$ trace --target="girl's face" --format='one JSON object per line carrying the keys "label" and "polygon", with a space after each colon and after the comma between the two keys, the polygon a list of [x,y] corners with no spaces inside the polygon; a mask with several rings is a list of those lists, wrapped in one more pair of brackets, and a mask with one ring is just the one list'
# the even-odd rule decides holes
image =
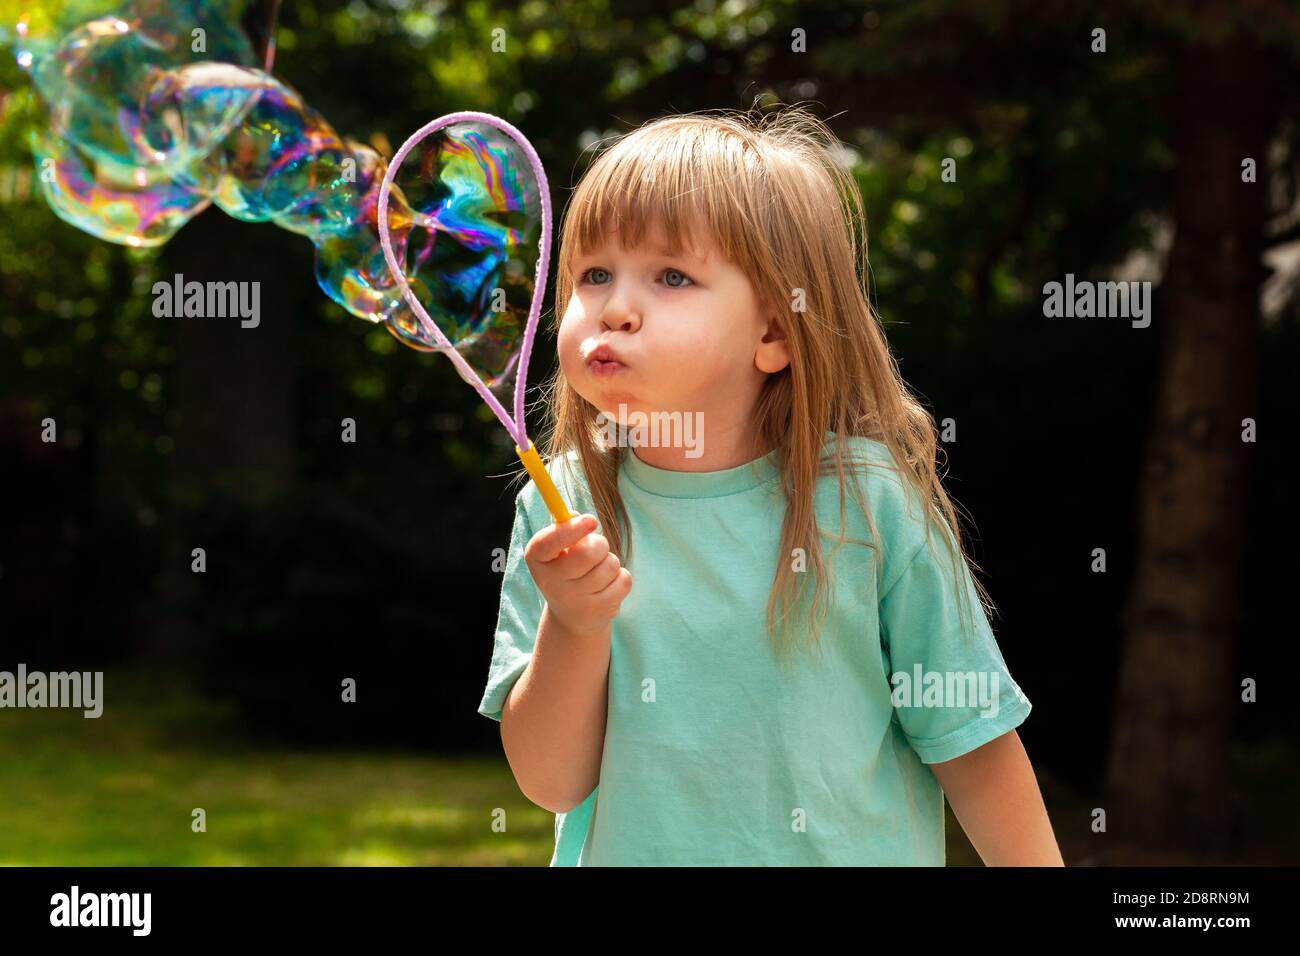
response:
{"label": "girl's face", "polygon": [[[789,364],[784,339],[762,313],[756,294],[747,276],[706,241],[673,257],[664,250],[661,231],[653,230],[639,249],[623,249],[612,236],[596,249],[580,250],[573,260],[573,292],[561,320],[557,343],[562,371],[570,385],[598,410],[626,425],[628,413],[681,412],[702,414],[702,424],[710,438],[748,435],[752,412],[765,377]],[[615,364],[596,362],[601,347],[612,353]]]}

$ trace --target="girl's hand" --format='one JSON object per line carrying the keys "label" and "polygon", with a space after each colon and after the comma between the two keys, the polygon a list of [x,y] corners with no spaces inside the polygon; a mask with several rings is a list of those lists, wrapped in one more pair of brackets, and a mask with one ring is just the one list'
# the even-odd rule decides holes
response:
{"label": "girl's hand", "polygon": [[569,632],[582,635],[603,633],[607,631],[631,588],[632,576],[611,551],[607,540],[602,534],[592,533],[598,522],[595,516],[584,514],[575,517],[561,525],[552,524],[535,534],[524,549],[524,557],[536,584],[546,599],[551,617],[559,622]]}

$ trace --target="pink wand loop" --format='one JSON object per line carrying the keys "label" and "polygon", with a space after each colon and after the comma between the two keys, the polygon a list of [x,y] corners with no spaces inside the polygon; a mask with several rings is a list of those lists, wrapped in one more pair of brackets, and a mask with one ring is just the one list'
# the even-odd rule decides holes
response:
{"label": "pink wand loop", "polygon": [[[462,111],[437,118],[419,129],[406,140],[388,165],[380,189],[377,215],[382,250],[389,269],[405,300],[425,331],[449,357],[465,379],[471,383],[514,439],[516,451],[542,495],[556,523],[567,521],[571,515],[527,434],[524,413],[524,396],[527,385],[527,369],[546,288],[552,228],[549,188],[543,166],[536,152],[525,136],[511,124],[491,114],[472,111]],[[452,345],[415,296],[392,247],[388,219],[388,200],[398,168],[412,149],[430,134],[458,122],[481,122],[503,131],[517,142],[527,157],[537,180],[542,211],[542,229],[539,246],[534,289],[515,384],[513,421],[480,377]]]}

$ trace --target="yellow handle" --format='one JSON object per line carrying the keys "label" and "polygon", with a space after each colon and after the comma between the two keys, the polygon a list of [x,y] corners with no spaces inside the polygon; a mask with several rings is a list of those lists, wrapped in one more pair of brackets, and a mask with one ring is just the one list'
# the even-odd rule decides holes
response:
{"label": "yellow handle", "polygon": [[527,469],[543,498],[556,523],[564,523],[572,517],[549,474],[545,468],[531,439],[527,451],[521,451],[516,444],[515,451]]}

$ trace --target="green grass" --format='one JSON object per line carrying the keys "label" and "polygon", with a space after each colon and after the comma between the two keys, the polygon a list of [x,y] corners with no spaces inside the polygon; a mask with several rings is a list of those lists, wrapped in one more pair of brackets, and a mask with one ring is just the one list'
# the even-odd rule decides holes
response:
{"label": "green grass", "polygon": [[[553,815],[529,803],[520,793],[503,757],[451,759],[417,755],[334,754],[253,748],[230,733],[229,715],[182,692],[151,686],[146,676],[109,673],[105,678],[105,711],[99,719],[85,719],[79,710],[0,710],[0,865],[548,865],[553,845]],[[206,811],[206,832],[192,831],[194,808]],[[505,832],[493,832],[494,810],[505,813]]]}
{"label": "green grass", "polygon": [[[85,719],[79,711],[58,709],[0,709],[0,865],[284,865],[548,865],[553,849],[554,817],[523,798],[502,756],[458,759],[413,755],[328,753],[259,748],[238,736],[229,712],[145,672],[111,672],[105,675],[105,710],[99,719]],[[948,809],[949,865],[981,865]],[[206,811],[206,832],[191,831],[194,808]],[[492,831],[494,809],[505,810],[506,832]]]}
{"label": "green grass", "polygon": [[[85,719],[78,710],[0,708],[0,865],[284,865],[512,865],[547,866],[552,855],[554,816],[528,802],[518,790],[503,755],[456,759],[414,754],[328,753],[259,747],[237,735],[230,713],[161,678],[142,672],[105,674],[105,710],[99,719]],[[1293,863],[1298,849],[1294,809],[1300,794],[1293,749],[1278,741],[1234,752],[1235,801],[1246,828],[1231,863]],[[1040,768],[1040,783],[1067,865],[1088,861],[1108,842],[1090,830],[1091,811],[1101,796],[1068,791]],[[983,865],[947,807],[948,866]],[[206,833],[191,830],[195,807],[206,811]],[[498,810],[505,812],[505,832],[492,829]]]}

